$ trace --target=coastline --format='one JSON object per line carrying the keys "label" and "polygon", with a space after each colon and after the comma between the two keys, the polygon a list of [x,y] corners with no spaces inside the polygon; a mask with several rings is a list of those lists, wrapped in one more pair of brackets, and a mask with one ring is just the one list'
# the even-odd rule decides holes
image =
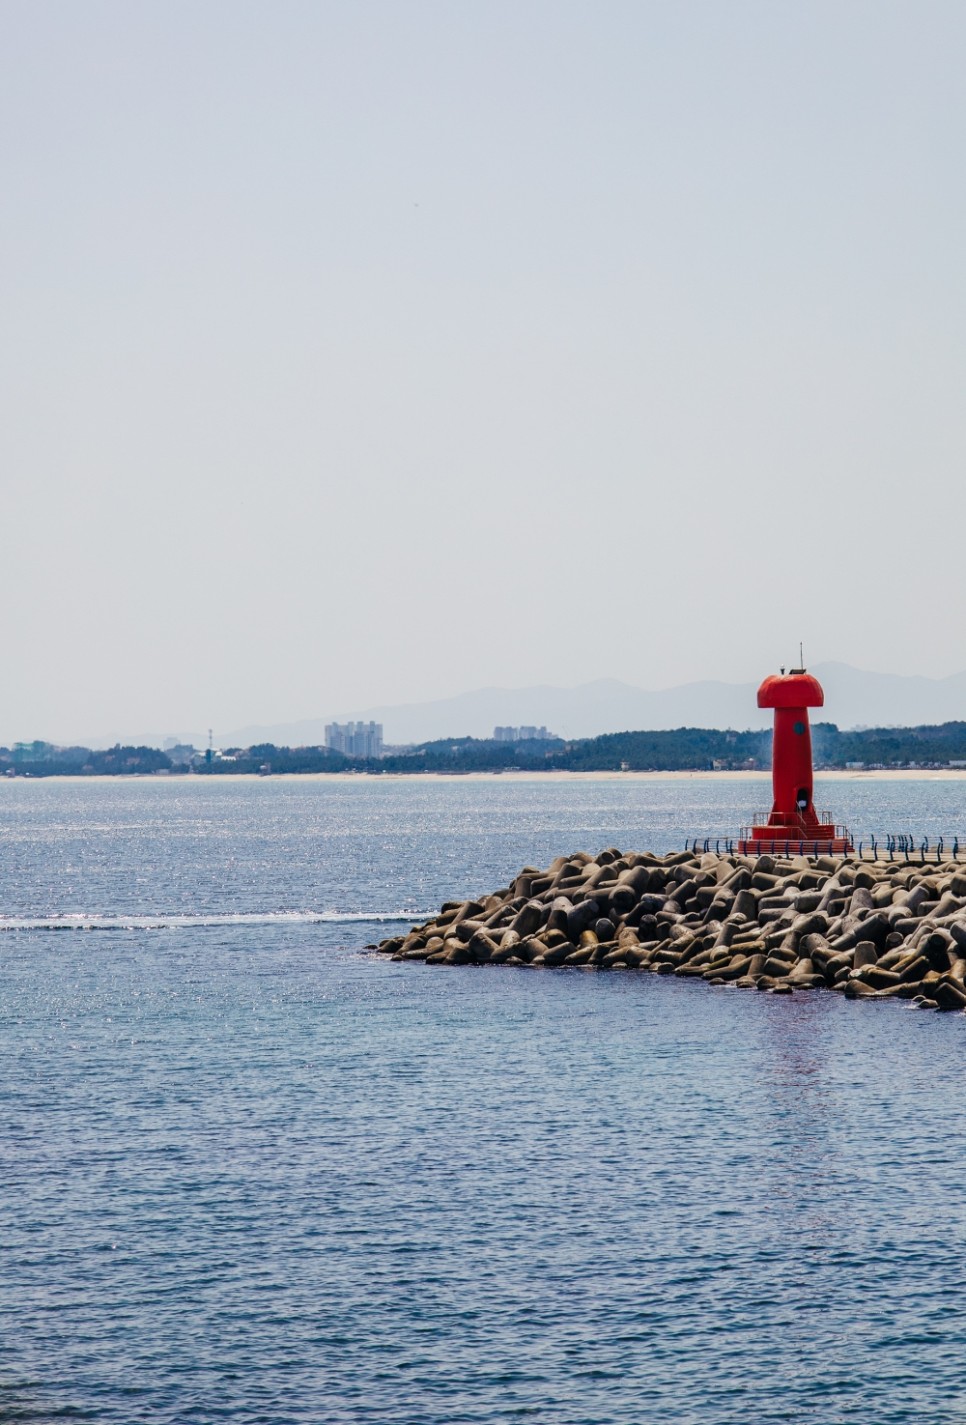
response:
{"label": "coastline", "polygon": [[[115,782],[120,781],[198,783],[281,781],[359,782],[414,781],[508,781],[512,782],[569,781],[675,781],[771,782],[771,770],[588,771],[557,771],[506,770],[499,772],[482,771],[459,773],[422,772],[401,773],[337,772],[232,773],[210,774],[180,772],[82,775],[74,774],[33,777],[0,778],[0,782],[63,783]],[[966,768],[917,768],[913,769],[815,769],[815,782],[882,781],[966,781]]]}

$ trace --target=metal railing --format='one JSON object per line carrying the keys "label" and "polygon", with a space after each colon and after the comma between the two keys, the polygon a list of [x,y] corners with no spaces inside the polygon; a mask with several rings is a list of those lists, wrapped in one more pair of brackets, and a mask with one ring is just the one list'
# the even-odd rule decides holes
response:
{"label": "metal railing", "polygon": [[[949,838],[942,836],[932,838],[928,836],[918,837],[911,834],[887,834],[880,839],[874,836],[865,843],[859,841],[855,854],[866,859],[892,861],[918,859],[922,862],[935,860],[937,864],[945,860],[959,861],[960,853],[960,843],[958,835]],[[963,851],[966,856],[966,844]]]}
{"label": "metal railing", "polygon": [[928,863],[957,862],[961,859],[966,860],[966,839],[961,843],[959,836],[919,837],[903,833],[873,836],[852,846],[845,828],[836,827],[836,843],[846,842],[845,849],[829,840],[755,840],[753,853],[743,849],[751,844],[751,837],[691,838],[686,840],[684,849],[693,853],[704,852],[730,856],[752,854],[758,855],[803,856],[835,855],[845,859]]}
{"label": "metal railing", "polygon": [[[753,814],[751,826],[765,826],[769,824],[771,817],[771,813],[763,812]],[[817,810],[816,815],[818,822],[825,825],[833,824],[833,814],[828,810]]]}
{"label": "metal railing", "polygon": [[761,828],[761,824],[740,827],[738,840],[752,842],[771,841],[778,845],[797,843],[808,845],[815,843],[825,845],[834,842],[842,842],[852,845],[852,834],[847,826],[830,822],[822,823],[822,834],[816,835],[789,835],[784,827],[776,827],[772,837],[759,837],[755,833]]}

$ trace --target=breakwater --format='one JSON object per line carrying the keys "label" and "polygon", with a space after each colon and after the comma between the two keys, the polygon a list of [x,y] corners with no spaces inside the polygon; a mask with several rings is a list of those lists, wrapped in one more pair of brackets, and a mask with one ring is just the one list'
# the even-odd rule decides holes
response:
{"label": "breakwater", "polygon": [[607,849],[595,856],[583,852],[557,858],[546,870],[526,866],[510,885],[478,899],[446,902],[436,917],[372,948],[397,959],[447,965],[570,966],[609,971],[632,970],[699,978],[709,983],[783,994],[824,987],[852,998],[904,998],[940,1010],[966,1010],[966,869],[954,862],[866,862],[828,857],[737,856],[685,851],[663,856]]}

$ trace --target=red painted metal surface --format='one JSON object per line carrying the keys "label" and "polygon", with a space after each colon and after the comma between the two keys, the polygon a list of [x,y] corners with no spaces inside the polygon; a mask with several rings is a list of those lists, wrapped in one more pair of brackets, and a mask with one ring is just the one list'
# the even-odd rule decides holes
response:
{"label": "red painted metal surface", "polygon": [[824,706],[824,694],[818,680],[801,669],[766,677],[757,692],[758,707],[774,709],[773,754],[772,762],[773,804],[767,823],[747,829],[738,844],[739,852],[772,851],[809,844],[819,853],[841,853],[851,848],[851,840],[847,829],[819,819],[813,804],[813,768],[808,708]]}

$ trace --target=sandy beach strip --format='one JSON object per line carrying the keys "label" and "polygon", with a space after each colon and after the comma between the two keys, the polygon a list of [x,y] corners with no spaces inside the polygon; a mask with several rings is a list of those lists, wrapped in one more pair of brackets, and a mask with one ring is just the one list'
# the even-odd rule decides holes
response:
{"label": "sandy beach strip", "polygon": [[[374,773],[358,771],[286,773],[219,773],[215,774],[175,772],[127,774],[0,778],[0,782],[109,782],[130,780],[192,782],[255,782],[268,780],[341,782],[396,781],[505,781],[514,782],[569,781],[674,781],[687,780],[737,782],[771,782],[771,770],[583,771],[559,770],[548,771],[506,770],[499,772],[396,772]],[[907,769],[815,769],[815,782],[910,781],[961,781],[966,779],[966,768],[913,768]]]}

